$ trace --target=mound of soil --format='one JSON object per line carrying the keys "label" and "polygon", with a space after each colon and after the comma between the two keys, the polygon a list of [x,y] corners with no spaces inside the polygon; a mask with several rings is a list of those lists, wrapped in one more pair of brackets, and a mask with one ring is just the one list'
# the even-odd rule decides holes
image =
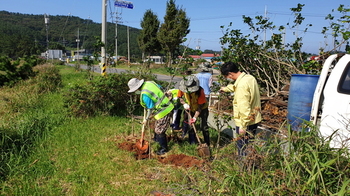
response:
{"label": "mound of soil", "polygon": [[139,160],[151,158],[155,158],[160,162],[164,164],[167,164],[181,167],[190,168],[194,167],[201,168],[203,167],[204,161],[192,156],[190,156],[183,154],[174,154],[163,156],[154,156],[149,153],[149,149],[146,151],[142,151],[137,148],[136,143],[136,138],[135,141],[130,140],[117,144],[117,147],[123,150],[129,151],[134,153],[136,159]]}
{"label": "mound of soil", "polygon": [[127,142],[123,142],[117,145],[119,148],[127,151],[134,152],[135,158],[138,160],[150,158],[149,149],[145,150],[146,151],[141,150],[136,146],[136,142],[126,141]]}
{"label": "mound of soil", "polygon": [[163,163],[166,164],[170,164],[175,166],[179,166],[187,168],[196,167],[200,168],[203,166],[204,162],[204,160],[200,160],[195,157],[190,156],[183,154],[171,154],[173,155],[169,155],[163,158],[159,158],[158,160]]}

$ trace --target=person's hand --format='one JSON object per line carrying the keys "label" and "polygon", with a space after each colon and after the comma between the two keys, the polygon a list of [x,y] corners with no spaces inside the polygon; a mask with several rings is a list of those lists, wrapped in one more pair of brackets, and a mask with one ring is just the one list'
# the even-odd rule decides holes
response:
{"label": "person's hand", "polygon": [[184,104],[183,105],[183,106],[185,110],[189,110],[190,108],[190,106],[186,103]]}
{"label": "person's hand", "polygon": [[189,120],[189,124],[194,124],[196,122],[196,118],[194,117]]}
{"label": "person's hand", "polygon": [[142,124],[146,124],[147,123],[147,119],[144,119],[142,122]]}
{"label": "person's hand", "polygon": [[239,128],[239,135],[245,135],[246,131],[245,129],[241,128]]}
{"label": "person's hand", "polygon": [[220,91],[220,93],[225,92],[225,90],[224,92],[225,87],[220,87],[219,93]]}

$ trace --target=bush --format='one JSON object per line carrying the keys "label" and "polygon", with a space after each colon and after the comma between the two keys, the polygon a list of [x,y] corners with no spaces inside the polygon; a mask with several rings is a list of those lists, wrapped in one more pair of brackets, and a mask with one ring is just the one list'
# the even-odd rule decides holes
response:
{"label": "bush", "polygon": [[[130,79],[135,77],[140,78],[147,80],[152,80],[163,86],[167,86],[167,82],[161,81],[157,81],[155,75],[148,73],[143,72],[139,72],[135,73],[127,72],[128,73],[114,74],[110,74],[106,77],[101,76],[97,77],[85,84],[77,84],[70,87],[65,93],[65,106],[71,111],[74,116],[79,117],[86,117],[100,115],[120,115],[124,116],[127,115],[128,106],[132,103],[128,102],[131,100],[139,100],[134,96],[140,96],[133,93],[131,94],[127,92],[129,89],[127,84]],[[136,109],[141,107],[138,103]]]}
{"label": "bush", "polygon": [[19,59],[15,61],[7,57],[0,57],[0,86],[7,85],[12,85],[18,82],[18,81],[27,79],[35,75],[35,73],[32,68],[37,65],[43,62],[41,60],[35,56],[27,56],[22,59]]}
{"label": "bush", "polygon": [[36,68],[33,69],[38,72],[35,78],[36,82],[38,86],[38,92],[41,93],[48,92],[52,92],[58,90],[62,85],[62,81],[61,76],[59,73],[59,69],[52,65],[42,65],[34,67]]}

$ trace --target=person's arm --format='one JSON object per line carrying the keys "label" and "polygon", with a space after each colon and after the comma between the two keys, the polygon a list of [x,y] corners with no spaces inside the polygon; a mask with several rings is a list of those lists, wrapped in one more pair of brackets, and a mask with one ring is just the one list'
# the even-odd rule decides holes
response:
{"label": "person's arm", "polygon": [[154,109],[155,104],[151,98],[144,94],[142,96],[142,100],[145,104],[147,110],[146,119],[147,121],[150,117],[152,112],[153,107]]}
{"label": "person's arm", "polygon": [[190,108],[190,107],[183,98],[184,93],[183,92],[179,90],[178,93],[177,97],[178,97],[180,102],[183,106],[185,110],[189,110]]}
{"label": "person's arm", "polygon": [[224,92],[234,92],[234,85],[232,84],[230,84],[225,87],[221,87],[220,90]]}

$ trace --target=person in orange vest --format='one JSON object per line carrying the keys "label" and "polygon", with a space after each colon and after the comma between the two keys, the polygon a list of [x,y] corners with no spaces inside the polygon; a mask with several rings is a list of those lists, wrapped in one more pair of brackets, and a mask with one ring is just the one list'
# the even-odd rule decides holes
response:
{"label": "person in orange vest", "polygon": [[[188,127],[188,125],[191,125],[197,122],[197,118],[200,118],[200,129],[203,133],[204,141],[209,147],[210,145],[209,127],[207,122],[208,120],[209,112],[208,107],[208,103],[205,96],[204,89],[200,87],[198,78],[190,74],[180,81],[178,97],[185,110],[189,111],[192,118],[186,123],[184,125],[183,129],[188,128],[189,139],[189,143],[193,144],[196,143],[196,137],[193,129]],[[185,122],[188,119],[187,112],[184,116]],[[183,130],[184,132],[187,130]]]}

